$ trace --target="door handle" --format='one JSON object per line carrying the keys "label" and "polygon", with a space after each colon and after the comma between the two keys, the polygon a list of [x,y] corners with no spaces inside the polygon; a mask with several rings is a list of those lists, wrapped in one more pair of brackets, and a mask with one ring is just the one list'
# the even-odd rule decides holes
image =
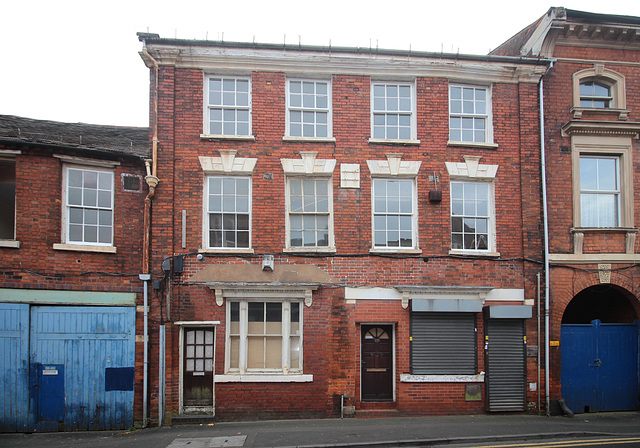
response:
{"label": "door handle", "polygon": [[601,361],[600,359],[595,359],[594,362],[594,364],[591,364],[588,366],[597,368],[601,367],[602,362]]}

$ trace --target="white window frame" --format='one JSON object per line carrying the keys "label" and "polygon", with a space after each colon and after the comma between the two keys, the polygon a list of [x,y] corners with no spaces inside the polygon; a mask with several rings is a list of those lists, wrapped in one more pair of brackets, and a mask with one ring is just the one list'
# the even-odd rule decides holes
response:
{"label": "white window frame", "polygon": [[[333,137],[332,120],[332,80],[324,79],[291,78],[287,79],[286,106],[286,132],[285,139],[294,140],[303,140],[336,141]],[[300,112],[301,114],[310,113],[314,113],[313,128],[313,135],[309,136],[304,136],[304,119],[302,126],[300,135],[292,135],[292,127],[291,116],[292,112]],[[304,105],[304,94],[301,90],[301,95],[302,103],[299,105],[292,100],[292,83],[300,83],[303,90],[305,83],[313,83],[314,91],[312,95],[314,99],[314,105],[309,107]],[[318,123],[317,118],[317,113],[326,113],[327,120],[326,124],[327,128],[327,136],[317,136],[317,127]],[[327,99],[327,103],[326,107],[317,107],[317,95],[316,93],[318,84],[325,84],[327,92],[326,95]]]}
{"label": "white window frame", "polygon": [[[448,254],[457,255],[465,255],[478,256],[497,257],[501,255],[497,250],[496,215],[495,200],[495,180],[499,165],[479,164],[481,156],[470,156],[464,156],[464,162],[444,162],[450,178],[450,182],[485,182],[489,184],[489,210],[490,214],[489,225],[489,250],[450,249]],[[452,233],[452,226],[449,230],[450,240]],[[452,216],[451,209],[448,216]],[[449,224],[452,224],[450,219]]]}
{"label": "white window frame", "polygon": [[[602,225],[601,218],[605,218],[599,213],[600,207],[595,214],[597,223],[587,227],[605,228],[620,227],[620,162],[619,157],[613,156],[606,156],[590,155],[582,154],[580,158],[581,180],[580,178],[581,216],[581,223],[588,221],[585,216],[584,199],[586,195],[592,195],[599,199],[602,196],[609,196],[614,198],[614,202],[615,210],[612,216],[607,214],[607,218],[612,219],[614,225]],[[598,186],[594,189],[588,189],[583,183],[582,174],[583,162],[587,160],[593,160],[597,161],[596,171],[600,171],[600,161],[605,161],[609,160],[614,162],[614,177],[615,187],[610,190]],[[598,183],[600,175],[595,176],[596,183]]]}
{"label": "white window frame", "polygon": [[[451,250],[455,251],[486,253],[495,252],[495,194],[493,182],[484,182],[468,179],[470,180],[454,180],[450,181],[451,201],[450,216],[451,230],[450,234],[451,238]],[[453,223],[453,218],[462,218],[463,222],[463,228],[465,219],[487,219],[487,249],[478,249],[464,248],[464,240],[465,232],[462,230],[463,248],[453,248],[453,236],[454,232]],[[487,215],[480,215],[476,212],[475,214],[466,214],[464,211],[466,201],[463,198],[463,213],[460,215],[454,215],[454,200],[458,200],[453,196],[453,188],[454,184],[460,184],[464,190],[464,185],[486,185],[487,189]]]}
{"label": "white window frame", "polygon": [[[397,252],[415,250],[419,248],[418,239],[418,220],[417,185],[417,181],[415,177],[410,178],[402,177],[372,177],[371,193],[372,231],[372,247],[374,251],[385,252]],[[398,211],[394,213],[378,211],[376,206],[375,183],[382,182],[405,182],[410,184],[412,197],[411,202],[412,209],[410,213]],[[387,235],[385,245],[376,245],[376,233],[383,230],[376,227],[376,217],[381,215],[388,216],[390,215],[399,216],[408,216],[411,223],[411,234],[412,242],[411,246],[401,246],[400,233],[399,235],[398,246],[389,246],[388,234],[389,230],[386,225],[384,231]]]}
{"label": "white window frame", "polygon": [[11,238],[0,239],[0,247],[9,248],[16,248],[16,249],[20,247],[20,242],[16,241],[17,207],[16,195],[17,187],[17,180],[16,161],[15,157],[1,157],[4,151],[0,151],[0,162],[5,163],[9,165],[13,165],[13,207],[11,211],[12,227],[12,234]]}
{"label": "white window frame", "polygon": [[[304,321],[303,317],[304,302],[300,299],[289,298],[283,299],[265,297],[261,298],[228,299],[226,308],[225,363],[225,375],[303,375],[303,350],[304,342],[303,333]],[[282,307],[282,368],[264,369],[254,369],[248,368],[248,306],[249,302],[270,303],[280,303]],[[231,303],[239,303],[239,333],[238,356],[238,368],[231,368]],[[294,366],[290,365],[291,336],[299,337],[299,348],[298,365]],[[299,334],[291,335],[291,306],[294,302],[298,304]]]}
{"label": "white window frame", "polygon": [[[286,249],[290,251],[310,252],[318,252],[335,251],[334,231],[333,220],[333,177],[287,176],[286,181],[285,202],[286,200]],[[292,215],[297,215],[308,216],[315,216],[326,215],[328,220],[328,246],[321,246],[317,245],[317,227],[316,230],[316,245],[310,246],[292,246],[291,241],[292,234],[291,223]],[[317,182],[322,181],[327,182],[328,212],[317,212],[317,194],[315,198],[316,211],[309,212],[299,211],[295,211],[291,209],[291,183],[294,181],[302,181],[302,189],[306,180]],[[304,235],[303,237],[303,245],[304,243]]]}
{"label": "white window frame", "polygon": [[[614,107],[613,87],[610,83],[594,79],[585,79],[580,81],[580,107],[595,109],[609,109]],[[588,84],[594,87],[598,86],[607,88],[607,95],[599,95],[595,93],[593,95],[589,94],[584,94],[582,91],[582,87]],[[583,101],[593,102],[594,101],[602,101],[604,105],[603,107],[582,104]]]}
{"label": "white window frame", "polygon": [[[371,81],[370,106],[371,136],[368,142],[375,143],[389,143],[416,144],[420,143],[417,137],[417,105],[415,80],[409,82],[399,81]],[[379,102],[376,101],[376,86],[381,86],[385,88],[396,86],[397,88],[404,87],[408,87],[410,91],[410,99],[409,97],[410,109],[408,112],[402,111],[400,105],[396,108],[389,109],[386,100],[384,109],[378,108]],[[387,122],[387,118],[394,115],[403,116],[408,116],[409,122],[409,136],[406,138],[400,138],[399,131],[397,137],[390,139],[387,132],[390,127]],[[385,118],[384,131],[384,136],[376,135],[376,116],[382,116]],[[386,91],[384,98],[392,100],[395,97],[387,97]],[[399,124],[396,129],[400,130]],[[400,98],[399,92],[397,97]]]}
{"label": "white window frame", "polygon": [[[64,165],[63,171],[62,218],[62,239],[64,245],[82,247],[80,246],[114,248],[115,209],[114,198],[115,182],[115,174],[114,170],[97,167],[70,165]],[[76,170],[84,172],[109,173],[111,177],[110,192],[110,207],[99,207],[97,203],[95,206],[69,204],[69,170]],[[70,224],[69,214],[72,207],[84,210],[88,209],[103,210],[109,210],[111,214],[110,231],[110,243],[105,243],[86,241],[76,241],[70,240],[70,232],[69,228]],[[64,247],[58,247],[57,248],[64,249]]]}
{"label": "white window frame", "polygon": [[[493,145],[493,139],[492,101],[492,90],[491,86],[466,84],[449,84],[448,95],[448,99],[449,113],[448,117],[449,121],[448,125],[449,131],[449,144],[466,145]],[[476,104],[475,93],[473,102],[474,108],[474,112],[465,112],[463,108],[461,111],[454,111],[452,107],[453,98],[452,97],[452,89],[461,89],[462,96],[461,101],[464,97],[464,89],[483,90],[485,93],[485,112],[476,112]],[[452,138],[452,121],[455,117],[461,120],[468,119],[484,119],[485,123],[485,140],[476,140],[474,125],[473,138],[471,141],[462,139],[462,134],[466,128],[460,126],[461,139],[456,139]]]}
{"label": "white window frame", "polygon": [[[203,116],[204,124],[204,134],[200,137],[207,138],[213,137],[220,138],[253,139],[252,130],[252,81],[250,76],[238,76],[209,74],[204,77],[204,96],[203,100],[204,108]],[[234,104],[232,105],[225,105],[222,96],[220,104],[211,104],[210,99],[210,82],[215,79],[220,79],[223,84],[225,80],[230,81],[246,81],[248,84],[248,105],[243,105]],[[234,133],[225,132],[224,125],[224,117],[222,120],[222,132],[217,133],[212,131],[211,126],[211,111],[219,108],[224,116],[224,111],[235,111],[234,126]],[[248,129],[246,134],[237,132],[238,123],[245,123],[237,120],[237,111],[246,111],[248,115],[248,121],[247,123]]]}
{"label": "white window frame", "polygon": [[[250,250],[252,246],[252,180],[251,176],[236,176],[214,175],[206,175],[204,183],[204,217],[203,222],[204,228],[205,248],[213,250],[244,251]],[[224,213],[224,204],[221,211],[210,211],[210,179],[221,179],[222,183],[228,179],[232,179],[236,181],[236,188],[238,179],[248,180],[248,209],[246,213],[236,211]],[[236,224],[238,214],[244,214],[248,215],[248,246],[244,247],[232,246],[224,246],[224,229],[220,246],[216,246],[212,245],[211,240],[210,215],[214,213],[225,214],[232,214],[236,216]],[[235,199],[233,207],[237,207],[237,195],[233,194]],[[238,230],[236,225],[234,232],[237,241]],[[226,194],[221,194],[222,202],[224,202]]]}

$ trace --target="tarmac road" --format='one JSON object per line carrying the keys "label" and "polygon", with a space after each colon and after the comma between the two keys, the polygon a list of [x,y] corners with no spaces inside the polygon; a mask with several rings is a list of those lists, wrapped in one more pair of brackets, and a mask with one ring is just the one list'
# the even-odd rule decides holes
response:
{"label": "tarmac road", "polygon": [[621,412],[619,413],[579,414],[573,418],[524,415],[488,415],[437,417],[398,417],[390,418],[282,420],[245,422],[226,422],[198,425],[186,425],[130,431],[111,431],[23,434],[0,434],[0,447],[23,448],[118,448],[122,447],[157,448],[212,448],[237,446],[248,447],[302,447],[309,448],[406,447],[473,444],[485,446],[500,443],[529,441],[542,443],[528,446],[551,446],[542,444],[555,440],[575,438],[618,437],[640,437],[640,412]]}

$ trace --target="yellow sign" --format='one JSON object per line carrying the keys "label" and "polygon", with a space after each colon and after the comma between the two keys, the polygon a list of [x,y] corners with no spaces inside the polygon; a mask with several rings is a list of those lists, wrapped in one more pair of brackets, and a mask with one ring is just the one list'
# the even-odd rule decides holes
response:
{"label": "yellow sign", "polygon": [[560,346],[560,341],[550,341],[550,346]]}

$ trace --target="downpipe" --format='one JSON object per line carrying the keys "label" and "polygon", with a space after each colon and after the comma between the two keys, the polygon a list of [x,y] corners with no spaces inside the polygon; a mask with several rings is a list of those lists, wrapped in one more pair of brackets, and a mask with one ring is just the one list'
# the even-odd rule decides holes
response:
{"label": "downpipe", "polygon": [[544,256],[544,269],[545,283],[544,290],[545,304],[544,309],[545,341],[545,397],[546,415],[550,417],[550,377],[549,373],[550,363],[550,341],[549,316],[550,312],[549,299],[549,286],[550,282],[549,275],[550,274],[549,261],[548,213],[546,171],[546,158],[544,108],[544,77],[553,67],[554,61],[551,61],[547,70],[540,80],[539,87],[540,113],[541,165],[542,189],[543,222]]}

